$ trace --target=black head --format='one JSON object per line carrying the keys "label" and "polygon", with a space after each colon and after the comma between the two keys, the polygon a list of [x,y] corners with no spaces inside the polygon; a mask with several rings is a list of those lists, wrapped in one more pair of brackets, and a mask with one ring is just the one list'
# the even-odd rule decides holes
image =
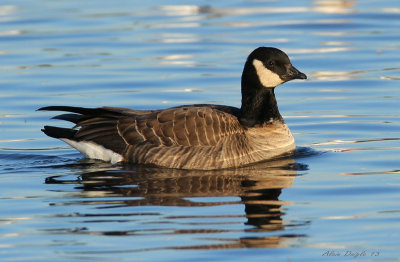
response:
{"label": "black head", "polygon": [[276,48],[270,47],[259,47],[252,52],[249,56],[245,65],[244,72],[243,71],[242,81],[251,81],[249,82],[257,81],[259,85],[269,88],[273,88],[285,82],[295,79],[307,79],[307,76],[299,71],[294,67],[292,65],[287,55],[282,51]]}

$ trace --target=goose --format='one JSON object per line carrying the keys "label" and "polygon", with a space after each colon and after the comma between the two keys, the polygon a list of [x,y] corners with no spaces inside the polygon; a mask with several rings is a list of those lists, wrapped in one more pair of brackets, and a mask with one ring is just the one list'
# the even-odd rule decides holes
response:
{"label": "goose", "polygon": [[285,82],[295,79],[307,79],[306,75],[295,68],[284,51],[271,47],[259,47],[250,53],[245,63],[241,80],[242,103],[240,108],[223,105],[205,104],[183,105],[160,110],[137,110],[115,107],[90,108],[66,106],[47,106],[37,110],[69,112],[52,118],[71,122],[76,125],[70,129],[45,125],[42,131],[48,136],[62,140],[89,158],[108,161],[114,164],[119,162],[182,169],[213,170],[239,167],[270,159],[293,152],[296,146],[294,138],[279,111],[274,91],[275,87]]}

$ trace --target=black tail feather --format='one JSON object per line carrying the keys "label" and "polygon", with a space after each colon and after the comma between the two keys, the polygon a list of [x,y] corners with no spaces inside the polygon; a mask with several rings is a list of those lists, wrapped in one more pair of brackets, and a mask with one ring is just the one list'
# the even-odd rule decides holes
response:
{"label": "black tail feather", "polygon": [[51,126],[44,126],[44,128],[40,131],[42,131],[47,135],[51,137],[59,139],[61,138],[74,139],[75,134],[78,131],[70,128],[63,128]]}
{"label": "black tail feather", "polygon": [[36,110],[41,111],[62,111],[74,113],[84,115],[90,116],[93,115],[109,115],[110,113],[113,115],[118,114],[116,115],[120,114],[120,112],[104,108],[85,108],[81,107],[65,106],[46,106],[48,107],[43,107]]}
{"label": "black tail feather", "polygon": [[52,117],[52,119],[63,120],[71,122],[75,124],[77,124],[80,120],[82,117],[82,115],[78,114],[74,114],[70,113],[72,114],[63,114]]}

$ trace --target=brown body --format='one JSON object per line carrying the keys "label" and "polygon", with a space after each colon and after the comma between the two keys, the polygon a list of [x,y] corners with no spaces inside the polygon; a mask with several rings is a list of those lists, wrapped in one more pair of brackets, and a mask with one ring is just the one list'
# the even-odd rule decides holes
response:
{"label": "brown body", "polygon": [[[237,116],[231,114],[239,109],[228,107],[211,105],[207,106],[183,106],[157,111],[144,111],[107,108],[111,111],[121,112],[113,119],[96,115],[76,124],[83,126],[76,134],[77,139],[104,144],[109,149],[122,155],[123,161],[140,164],[152,164],[172,168],[195,169],[216,169],[241,166],[271,158],[295,149],[294,139],[284,121],[278,120],[249,128],[244,128],[239,122]],[[97,125],[102,125],[101,129]]]}

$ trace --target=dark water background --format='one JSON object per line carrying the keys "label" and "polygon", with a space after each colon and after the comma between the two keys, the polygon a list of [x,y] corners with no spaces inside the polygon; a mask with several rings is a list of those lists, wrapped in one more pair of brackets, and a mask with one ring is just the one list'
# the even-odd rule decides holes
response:
{"label": "dark water background", "polygon": [[[0,249],[0,261],[244,261],[398,261],[400,252],[400,170],[400,4],[394,0],[372,1],[330,0],[296,1],[161,1],[51,1],[6,0],[0,3]],[[275,46],[288,53],[294,65],[309,76],[309,80],[290,82],[276,89],[280,109],[293,133],[299,148],[295,156],[240,169],[210,172],[185,171],[117,165],[82,159],[81,155],[61,142],[47,137],[39,131],[44,124],[61,124],[49,119],[53,114],[34,110],[46,105],[119,106],[141,109],[163,108],[189,103],[216,103],[240,106],[240,78],[243,64],[249,52],[259,46]]]}

